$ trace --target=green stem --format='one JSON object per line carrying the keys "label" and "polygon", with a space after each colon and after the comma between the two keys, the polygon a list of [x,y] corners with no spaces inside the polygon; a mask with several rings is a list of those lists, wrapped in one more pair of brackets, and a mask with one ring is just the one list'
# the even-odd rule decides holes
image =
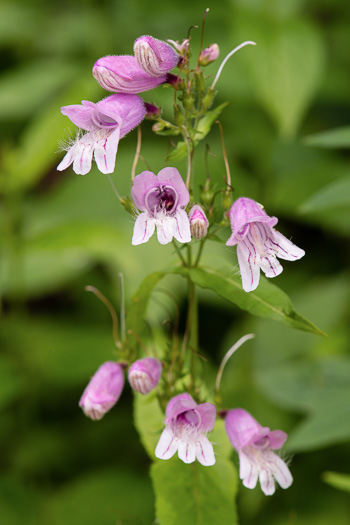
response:
{"label": "green stem", "polygon": [[190,362],[191,382],[191,386],[194,392],[195,390],[196,366],[196,362],[198,346],[198,302],[195,284],[188,278],[188,299],[189,303],[188,308],[188,313],[189,335],[188,344],[191,354]]}
{"label": "green stem", "polygon": [[186,267],[188,266],[179,248],[173,238],[172,242],[179,257],[181,261],[183,266]]}
{"label": "green stem", "polygon": [[197,253],[197,256],[194,263],[193,267],[197,267],[199,263],[201,255],[203,250],[204,244],[206,239],[204,239],[200,241],[200,246]]}

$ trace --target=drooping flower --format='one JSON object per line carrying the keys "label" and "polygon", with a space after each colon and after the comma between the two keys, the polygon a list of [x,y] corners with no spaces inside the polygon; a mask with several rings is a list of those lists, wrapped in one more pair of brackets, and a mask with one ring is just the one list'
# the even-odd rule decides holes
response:
{"label": "drooping flower", "polygon": [[214,43],[209,46],[209,47],[204,49],[201,53],[199,59],[199,64],[202,66],[207,66],[218,58],[220,53],[218,44]]}
{"label": "drooping flower", "polygon": [[123,368],[119,363],[109,361],[102,364],[91,379],[84,392],[79,402],[79,406],[83,409],[85,415],[94,420],[99,420],[116,404],[121,394],[124,384],[124,379]]}
{"label": "drooping flower", "polygon": [[136,245],[147,242],[154,232],[156,226],[158,241],[162,244],[166,244],[172,241],[174,236],[181,243],[190,242],[191,238],[189,220],[187,214],[183,208],[189,203],[189,193],[181,176],[176,168],[168,167],[161,170],[157,176],[148,170],[135,177],[131,191],[131,195],[137,208],[142,211],[136,219],[133,235],[132,244]]}
{"label": "drooping flower", "polygon": [[209,223],[202,207],[198,205],[194,205],[191,209],[188,216],[189,217],[191,234],[195,239],[199,240],[205,237],[207,234]]}
{"label": "drooping flower", "polygon": [[212,430],[215,423],[216,415],[216,406],[210,403],[203,403],[198,405],[189,394],[185,393],[176,396],[169,401],[166,410],[165,428],[162,433],[156,448],[155,453],[156,457],[164,460],[169,459],[177,452],[180,459],[186,463],[192,463],[197,459],[203,466],[211,466],[215,464],[215,458],[212,445],[209,441],[205,434]]}
{"label": "drooping flower", "polygon": [[160,379],[162,371],[162,363],[158,359],[151,357],[145,357],[134,362],[131,366],[128,371],[128,379],[130,384],[133,389],[138,392],[143,394],[147,394],[156,387]]}
{"label": "drooping flower", "polygon": [[69,118],[74,124],[88,133],[78,136],[74,143],[70,146],[66,155],[57,168],[60,172],[73,164],[73,170],[78,174],[84,175],[90,171],[92,164],[92,159],[94,155],[98,169],[105,174],[114,172],[117,151],[120,138],[122,138],[141,122],[147,113],[142,100],[138,95],[115,94],[95,103],[83,100],[81,105],[71,105],[62,107],[61,112]]}
{"label": "drooping flower", "polygon": [[165,42],[154,38],[150,36],[141,36],[135,41],[134,48],[134,52],[137,63],[141,69],[142,69],[149,75],[153,77],[159,77],[173,69],[178,63],[180,58],[176,51],[171,46]]}
{"label": "drooping flower", "polygon": [[260,205],[252,199],[242,197],[235,201],[229,213],[232,230],[232,234],[225,245],[232,246],[237,245],[237,254],[242,280],[243,289],[247,292],[255,290],[259,284],[260,268],[269,279],[280,274],[283,269],[276,257],[287,260],[293,261],[299,259],[304,256],[305,252],[273,228],[279,220],[275,217],[269,217]]}
{"label": "drooping flower", "polygon": [[275,491],[275,481],[284,489],[288,488],[292,483],[293,479],[289,469],[285,462],[276,454],[271,450],[279,450],[283,445],[287,438],[287,434],[280,430],[271,431],[268,427],[262,427],[249,413],[239,407],[239,409],[229,410],[226,416],[225,422],[227,434],[231,443],[236,450],[239,456],[240,466],[240,477],[244,486],[251,489],[255,487],[259,478],[261,488],[265,495],[272,495]]}
{"label": "drooping flower", "polygon": [[106,56],[97,60],[93,68],[93,75],[102,87],[108,91],[119,93],[135,94],[150,90],[167,81],[167,73],[156,76],[151,76],[138,66],[135,56],[123,55],[120,56]]}

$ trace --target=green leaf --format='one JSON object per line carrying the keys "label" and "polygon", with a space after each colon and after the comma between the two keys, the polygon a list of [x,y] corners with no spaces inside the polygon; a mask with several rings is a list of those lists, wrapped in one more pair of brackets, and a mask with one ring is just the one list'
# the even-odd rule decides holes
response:
{"label": "green leaf", "polygon": [[131,298],[126,318],[126,329],[134,332],[128,335],[128,343],[130,348],[136,348],[138,344],[138,340],[136,339],[134,334],[137,334],[137,338],[142,340],[146,327],[144,320],[145,313],[150,296],[154,288],[157,284],[164,276],[166,272],[155,272],[146,277],[135,294]]}
{"label": "green leaf", "polygon": [[288,296],[276,286],[267,282],[267,280],[262,278],[257,289],[252,292],[247,293],[242,288],[241,281],[238,276],[228,274],[217,269],[200,267],[201,268],[178,268],[173,273],[179,273],[184,276],[189,276],[193,282],[202,288],[206,288],[210,289],[220,296],[243,309],[257,316],[276,320],[303,331],[311,332],[320,335],[326,335],[319,328],[296,312]]}
{"label": "green leaf", "polygon": [[350,176],[345,177],[332,182],[315,193],[301,205],[299,209],[300,213],[308,213],[319,212],[323,210],[327,210],[340,207],[350,207]]}
{"label": "green leaf", "polygon": [[322,476],[323,481],[324,481],[333,487],[347,492],[350,492],[350,475],[346,474],[344,474],[328,471],[329,472],[324,472]]}
{"label": "green leaf", "polygon": [[282,20],[259,13],[240,12],[235,18],[235,23],[238,41],[252,40],[258,43],[256,47],[238,58],[249,74],[251,85],[262,105],[274,121],[282,138],[291,139],[295,134],[310,103],[319,85],[324,65],[324,50],[323,43],[317,30],[306,21],[301,19],[286,19]]}
{"label": "green leaf", "polygon": [[234,499],[237,488],[237,475],[235,469],[229,460],[217,454],[217,463],[211,467],[205,467],[196,462],[189,465],[185,464],[176,457],[166,461],[158,461],[151,466],[151,475],[154,485],[156,500],[156,514],[160,525],[212,525],[216,523],[222,525],[233,525],[237,523],[236,509]]}
{"label": "green leaf", "polygon": [[153,391],[147,395],[135,393],[134,400],[134,418],[135,426],[140,436],[141,441],[149,456],[154,460],[155,457],[154,452],[164,425],[164,415],[160,408],[155,391]]}
{"label": "green leaf", "polygon": [[325,131],[318,133],[305,137],[304,141],[305,145],[310,146],[325,148],[350,148],[350,126],[341,127]]}
{"label": "green leaf", "polygon": [[[197,127],[193,142],[193,147],[197,146],[199,142],[205,138],[208,134],[213,124],[216,120],[222,111],[227,105],[228,103],[226,102],[216,107],[214,110],[208,111],[200,120]],[[176,161],[180,160],[187,156],[187,144],[182,141],[178,143],[176,148],[167,156],[167,160]]]}

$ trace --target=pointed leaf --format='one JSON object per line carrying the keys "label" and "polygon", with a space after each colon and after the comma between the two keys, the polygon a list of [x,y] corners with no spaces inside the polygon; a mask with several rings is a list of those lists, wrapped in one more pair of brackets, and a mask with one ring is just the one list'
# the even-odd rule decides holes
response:
{"label": "pointed leaf", "polygon": [[324,481],[335,488],[346,491],[346,492],[350,492],[350,475],[333,472],[324,472],[322,477]]}
{"label": "pointed leaf", "polygon": [[234,466],[229,460],[218,455],[216,464],[211,467],[204,467],[197,462],[187,465],[176,457],[166,461],[158,461],[152,465],[151,474],[154,486],[156,499],[156,514],[160,525],[212,525],[216,523],[222,525],[233,525],[237,523],[237,519],[234,498],[237,486],[237,476]]}
{"label": "pointed leaf", "polygon": [[307,146],[312,146],[324,148],[350,148],[350,126],[341,127],[325,131],[318,133],[305,137],[304,142]]}
{"label": "pointed leaf", "polygon": [[189,276],[194,283],[201,287],[210,289],[219,295],[232,303],[249,312],[260,317],[269,318],[282,322],[297,329],[306,331],[321,335],[325,335],[319,328],[296,312],[288,296],[276,286],[269,283],[266,279],[262,278],[257,289],[252,292],[247,293],[242,288],[241,279],[237,276],[228,274],[217,269],[200,267],[201,268],[177,268],[174,273],[179,273],[185,276]]}

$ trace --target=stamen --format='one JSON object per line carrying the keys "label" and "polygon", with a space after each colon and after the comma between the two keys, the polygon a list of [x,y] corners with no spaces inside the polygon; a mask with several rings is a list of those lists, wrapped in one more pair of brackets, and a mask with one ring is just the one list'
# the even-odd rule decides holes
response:
{"label": "stamen", "polygon": [[214,89],[215,86],[225,65],[229,58],[239,50],[247,45],[256,45],[256,43],[252,41],[246,41],[241,44],[235,48],[225,57],[220,66],[216,76],[210,89]]}

